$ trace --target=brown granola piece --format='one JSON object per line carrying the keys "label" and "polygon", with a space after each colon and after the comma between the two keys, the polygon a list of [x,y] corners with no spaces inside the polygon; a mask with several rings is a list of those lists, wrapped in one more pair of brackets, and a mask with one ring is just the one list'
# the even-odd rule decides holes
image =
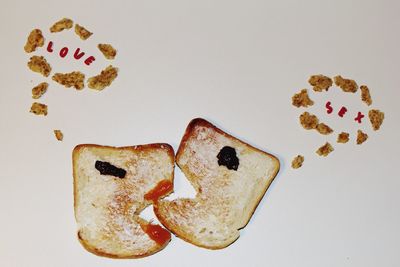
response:
{"label": "brown granola piece", "polygon": [[330,143],[326,142],[324,145],[319,148],[316,152],[318,155],[326,157],[327,155],[333,151],[334,151],[334,149],[331,145]]}
{"label": "brown granola piece", "polygon": [[93,33],[89,31],[85,28],[82,26],[78,24],[76,24],[75,27],[75,33],[81,38],[79,39],[86,40],[93,34]]}
{"label": "brown granola piece", "polygon": [[382,111],[375,109],[373,109],[368,112],[368,115],[372,126],[375,131],[380,129],[381,124],[383,123],[384,117],[384,112],[380,112]]}
{"label": "brown granola piece", "polygon": [[313,86],[313,90],[317,92],[322,92],[323,90],[328,91],[328,89],[332,86],[333,82],[331,78],[323,75],[321,74],[317,75],[313,75],[309,78],[308,82]]}
{"label": "brown granola piece", "polygon": [[64,18],[59,21],[58,21],[50,27],[50,32],[60,32],[66,29],[68,29],[72,28],[73,24],[73,22],[72,20],[67,18]]}
{"label": "brown granola piece", "polygon": [[54,133],[57,140],[62,141],[63,139],[63,132],[62,134],[61,130],[54,130]]}
{"label": "brown granola piece", "polygon": [[40,29],[35,29],[31,31],[27,39],[27,41],[24,47],[25,52],[30,53],[36,50],[38,46],[39,47],[42,47],[44,44],[44,40],[45,40]]}
{"label": "brown granola piece", "polygon": [[363,143],[368,139],[368,135],[360,130],[358,130],[357,133],[357,137],[356,141],[357,145],[359,145]]}
{"label": "brown granola piece", "polygon": [[47,90],[49,84],[47,82],[43,82],[39,84],[32,89],[32,97],[33,99],[37,99],[41,97]]}
{"label": "brown granola piece", "polygon": [[88,79],[88,87],[92,89],[98,90],[102,90],[106,87],[110,85],[115,78],[117,77],[118,73],[118,69],[110,65],[106,69],[102,70],[100,74],[96,76],[92,77]]}
{"label": "brown granola piece", "polygon": [[297,107],[306,107],[311,106],[315,103],[309,98],[307,91],[307,89],[302,89],[300,92],[292,96],[292,105],[296,106]]}
{"label": "brown granola piece", "polygon": [[338,143],[347,143],[349,140],[349,133],[343,132],[342,132],[338,135],[337,142]]}
{"label": "brown granola piece", "polygon": [[84,83],[85,75],[82,73],[78,71],[72,71],[74,72],[66,73],[56,73],[52,76],[52,80],[56,81],[58,83],[63,85],[68,88],[73,87],[78,90],[80,90],[84,88]]}
{"label": "brown granola piece", "polygon": [[30,60],[27,65],[32,71],[37,72],[41,74],[46,77],[48,77],[51,71],[51,67],[47,61],[43,56],[32,56],[30,59]]}
{"label": "brown granola piece", "polygon": [[362,101],[366,103],[369,107],[372,103],[372,100],[369,89],[367,86],[363,85],[360,86],[361,93],[361,97]]}
{"label": "brown granola piece", "polygon": [[327,135],[333,132],[333,130],[327,125],[323,123],[318,123],[316,127],[316,129],[320,134]]}
{"label": "brown granola piece", "polygon": [[311,114],[307,112],[304,112],[304,113],[300,115],[300,122],[304,129],[310,130],[311,129],[316,129],[317,126],[319,122],[319,120],[316,116]]}
{"label": "brown granola piece", "polygon": [[358,86],[356,82],[354,80],[343,78],[343,77],[339,75],[334,77],[335,84],[341,88],[344,92],[350,92],[354,93],[358,90]]}
{"label": "brown granola piece", "polygon": [[34,102],[31,107],[30,112],[35,114],[36,115],[42,115],[46,116],[47,114],[47,105],[36,102]]}
{"label": "brown granola piece", "polygon": [[109,44],[98,44],[98,48],[106,58],[107,59],[114,59],[117,53],[116,49],[115,49]]}
{"label": "brown granola piece", "polygon": [[304,161],[304,157],[301,155],[297,155],[293,160],[291,166],[293,167],[291,168],[297,169],[301,167]]}

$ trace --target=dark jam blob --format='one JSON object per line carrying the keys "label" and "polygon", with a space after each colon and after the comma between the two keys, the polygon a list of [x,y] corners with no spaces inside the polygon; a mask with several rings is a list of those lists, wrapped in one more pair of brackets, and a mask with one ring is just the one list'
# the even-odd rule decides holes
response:
{"label": "dark jam blob", "polygon": [[237,156],[236,157],[236,152],[234,148],[228,146],[224,146],[220,151],[217,156],[218,160],[218,163],[221,167],[221,165],[225,166],[230,170],[237,170],[239,165],[239,160]]}
{"label": "dark jam blob", "polygon": [[96,161],[95,164],[95,168],[103,175],[110,175],[121,178],[125,178],[126,172],[124,169],[120,168],[117,167],[107,162],[100,161]]}

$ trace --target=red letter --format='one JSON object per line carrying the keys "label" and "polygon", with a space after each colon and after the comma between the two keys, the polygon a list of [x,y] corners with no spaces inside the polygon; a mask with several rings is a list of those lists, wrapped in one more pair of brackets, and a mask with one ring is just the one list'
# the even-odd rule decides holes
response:
{"label": "red letter", "polygon": [[342,107],[339,112],[338,115],[341,117],[343,117],[346,112],[347,112],[347,108],[346,107]]}
{"label": "red letter", "polygon": [[61,49],[59,54],[63,59],[68,53],[68,49],[69,48],[65,47]]}
{"label": "red letter", "polygon": [[84,62],[86,65],[90,65],[94,60],[95,62],[95,58],[92,56],[88,57]]}
{"label": "red letter", "polygon": [[355,117],[355,121],[358,121],[356,122],[361,123],[361,119],[365,116],[360,112],[358,112],[358,114],[356,118]]}
{"label": "red letter", "polygon": [[327,109],[327,113],[330,114],[332,113],[333,109],[331,106],[331,102],[329,101],[328,101],[325,106]]}
{"label": "red letter", "polygon": [[74,54],[74,58],[78,60],[84,56],[85,54],[84,52],[78,53],[80,52],[80,48],[77,48]]}
{"label": "red letter", "polygon": [[52,45],[53,47],[53,43],[51,40],[48,44],[47,49],[47,51],[51,53],[52,51],[53,53]]}

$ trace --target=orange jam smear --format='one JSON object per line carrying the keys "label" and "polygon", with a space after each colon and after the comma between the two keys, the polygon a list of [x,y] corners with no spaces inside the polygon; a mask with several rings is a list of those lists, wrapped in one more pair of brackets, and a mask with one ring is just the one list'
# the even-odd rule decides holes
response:
{"label": "orange jam smear", "polygon": [[171,181],[167,180],[162,180],[151,190],[144,195],[145,200],[149,200],[156,201],[162,196],[172,191],[173,187],[173,185]]}
{"label": "orange jam smear", "polygon": [[169,232],[160,226],[159,225],[151,224],[146,224],[148,225],[141,224],[141,227],[144,232],[154,241],[159,245],[163,245],[171,239],[171,235],[170,232]]}

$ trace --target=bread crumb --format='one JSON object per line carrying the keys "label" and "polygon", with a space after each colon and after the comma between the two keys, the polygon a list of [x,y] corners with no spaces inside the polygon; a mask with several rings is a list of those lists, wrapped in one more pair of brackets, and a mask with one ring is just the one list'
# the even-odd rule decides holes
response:
{"label": "bread crumb", "polygon": [[304,113],[300,115],[300,123],[303,127],[303,128],[308,130],[312,129],[316,129],[317,126],[319,122],[319,120],[316,116],[311,114],[307,112],[304,112]]}
{"label": "bread crumb", "polygon": [[316,127],[316,129],[320,134],[327,135],[333,132],[333,130],[327,125],[323,123],[318,123]]}
{"label": "bread crumb", "polygon": [[297,155],[293,160],[291,166],[293,167],[291,168],[297,169],[301,167],[302,167],[302,165],[304,161],[304,157],[301,155]]}
{"label": "bread crumb", "polygon": [[35,114],[36,115],[42,115],[47,116],[47,105],[36,102],[34,102],[31,107],[30,112]]}
{"label": "bread crumb", "polygon": [[75,27],[75,33],[81,38],[79,39],[86,40],[93,34],[93,33],[89,31],[85,28],[82,26],[78,24],[76,24]]}
{"label": "bread crumb", "polygon": [[78,90],[80,90],[84,88],[84,83],[85,75],[82,73],[78,71],[74,71],[70,73],[55,73],[52,78],[52,80],[56,81],[56,82],[61,84],[68,88],[73,87]]}
{"label": "bread crumb", "polygon": [[349,133],[345,132],[340,132],[342,133],[338,134],[337,143],[347,143],[349,140]]}
{"label": "bread crumb", "polygon": [[92,89],[98,90],[102,90],[106,87],[110,85],[117,76],[118,74],[118,69],[110,65],[106,69],[102,70],[100,74],[96,76],[92,77],[88,79],[88,87]]}
{"label": "bread crumb", "polygon": [[321,74],[317,75],[313,75],[309,78],[308,82],[313,86],[313,90],[317,92],[322,92],[323,90],[328,91],[328,89],[332,86],[333,82],[331,78],[323,75]]}
{"label": "bread crumb", "polygon": [[356,139],[357,145],[359,145],[363,143],[368,139],[368,135],[360,130],[358,130],[357,133],[357,141]]}
{"label": "bread crumb", "polygon": [[62,134],[61,130],[54,130],[54,133],[57,140],[62,141],[63,139],[63,132]]}
{"label": "bread crumb", "polygon": [[366,103],[369,107],[372,103],[372,100],[369,89],[367,86],[363,85],[360,86],[361,93],[361,97],[362,101]]}
{"label": "bread crumb", "polygon": [[39,47],[42,47],[44,44],[44,38],[41,30],[39,29],[35,29],[31,31],[27,39],[27,41],[24,47],[25,52],[30,53],[34,51]]}
{"label": "bread crumb", "polygon": [[39,84],[32,89],[32,97],[33,99],[37,99],[41,97],[47,90],[49,84],[47,82],[43,82]]}
{"label": "bread crumb", "polygon": [[380,112],[382,111],[375,109],[373,109],[368,112],[368,114],[369,118],[374,131],[379,130],[383,122],[384,118],[384,112]]}
{"label": "bread crumb", "polygon": [[41,74],[46,77],[48,77],[51,71],[51,67],[47,61],[43,56],[32,56],[30,59],[30,60],[27,65],[33,72],[36,72]]}
{"label": "bread crumb", "polygon": [[333,151],[334,151],[334,149],[331,145],[330,143],[326,142],[324,145],[319,148],[316,152],[318,155],[326,157],[329,154]]}
{"label": "bread crumb", "polygon": [[339,75],[334,77],[335,84],[341,88],[344,92],[350,92],[354,93],[358,90],[358,86],[356,82],[354,80],[343,78],[343,77]]}
{"label": "bread crumb", "polygon": [[50,27],[50,32],[60,32],[66,29],[68,29],[72,28],[73,24],[73,22],[72,20],[67,18],[64,18],[58,21]]}
{"label": "bread crumb", "polygon": [[115,49],[109,44],[98,44],[98,48],[102,53],[105,57],[107,59],[114,59],[117,53],[116,49]]}
{"label": "bread crumb", "polygon": [[297,107],[306,107],[311,106],[315,103],[309,98],[307,91],[307,89],[302,89],[300,92],[292,96],[292,105],[296,106]]}

